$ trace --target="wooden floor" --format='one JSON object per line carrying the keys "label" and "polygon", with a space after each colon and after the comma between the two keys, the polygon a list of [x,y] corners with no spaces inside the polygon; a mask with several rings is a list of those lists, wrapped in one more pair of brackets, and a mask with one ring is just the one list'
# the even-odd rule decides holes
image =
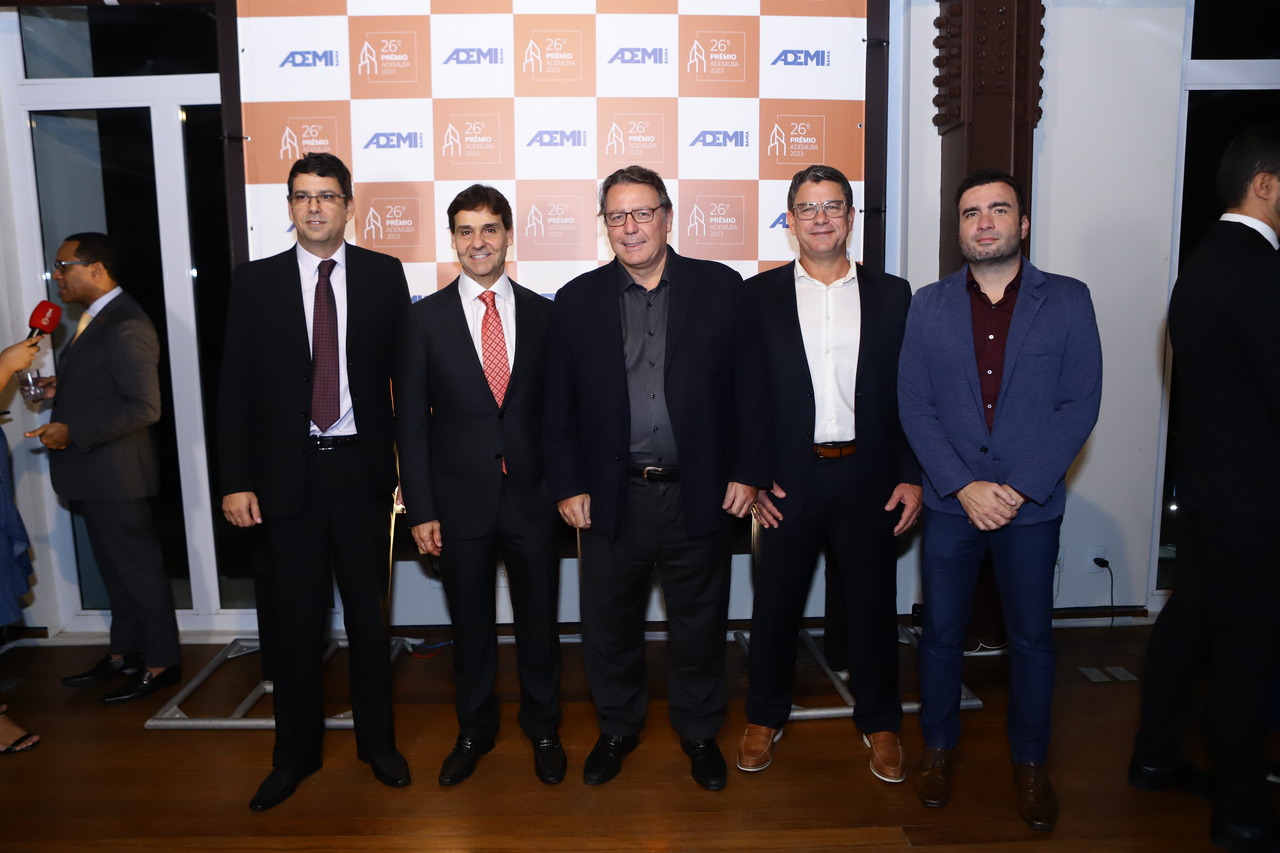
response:
{"label": "wooden floor", "polygon": [[[246,803],[270,767],[271,731],[148,731],[142,726],[172,692],[113,708],[97,701],[105,688],[63,689],[59,677],[88,667],[103,650],[89,647],[22,647],[0,654],[1,697],[15,718],[43,737],[37,751],[0,757],[0,851],[142,850],[435,851],[844,851],[1106,851],[1207,851],[1208,802],[1177,793],[1141,793],[1124,782],[1138,699],[1137,682],[1090,683],[1077,668],[1121,666],[1140,676],[1146,628],[1061,630],[1054,735],[1049,767],[1061,804],[1061,820],[1053,833],[1036,833],[1021,822],[1015,808],[1004,730],[1006,664],[1003,658],[969,659],[966,680],[986,707],[962,713],[965,729],[952,802],[941,811],[922,808],[909,784],[887,785],[869,774],[866,751],[848,718],[792,723],[770,769],[749,775],[735,769],[731,760],[744,720],[745,678],[741,654],[730,647],[731,704],[720,742],[731,764],[728,788],[715,794],[696,787],[667,718],[661,645],[650,654],[651,712],[640,744],[617,779],[599,788],[582,785],[580,767],[597,734],[581,668],[580,646],[566,642],[562,737],[570,757],[569,777],[560,786],[542,786],[532,772],[531,751],[515,720],[514,647],[501,646],[502,734],[471,780],[451,789],[438,786],[434,777],[455,736],[449,650],[431,658],[402,657],[395,666],[396,733],[415,775],[411,787],[386,789],[356,757],[352,731],[327,733],[324,770],[303,783],[295,797],[266,814],[250,813]],[[257,680],[256,656],[231,661],[183,706],[191,716],[230,713]],[[807,705],[839,704],[818,670],[802,653],[797,701]],[[333,714],[345,708],[345,654],[330,663],[327,688]],[[220,650],[212,645],[184,648],[184,669],[194,674]],[[922,751],[918,721],[908,716],[901,735],[912,766]],[[904,699],[916,698],[914,651],[902,648]],[[269,697],[253,714],[269,715]]]}

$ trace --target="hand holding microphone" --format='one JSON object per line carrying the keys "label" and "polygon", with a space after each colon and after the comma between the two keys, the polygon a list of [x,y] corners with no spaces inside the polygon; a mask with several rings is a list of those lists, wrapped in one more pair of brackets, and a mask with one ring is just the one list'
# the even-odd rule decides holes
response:
{"label": "hand holding microphone", "polygon": [[29,320],[29,333],[26,339],[0,351],[0,376],[9,371],[20,372],[20,390],[24,399],[32,402],[44,399],[47,394],[47,386],[54,381],[53,377],[42,379],[38,370],[29,370],[39,349],[40,338],[56,329],[61,320],[62,308],[51,301],[43,300],[36,307]]}

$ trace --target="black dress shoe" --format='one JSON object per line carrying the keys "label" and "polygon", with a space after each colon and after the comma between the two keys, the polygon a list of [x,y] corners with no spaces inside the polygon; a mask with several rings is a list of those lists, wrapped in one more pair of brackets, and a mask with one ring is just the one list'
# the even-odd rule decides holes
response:
{"label": "black dress shoe", "polygon": [[1280,831],[1274,823],[1268,822],[1257,824],[1230,821],[1217,817],[1211,819],[1209,838],[1214,844],[1236,853],[1280,853]]}
{"label": "black dress shoe", "polygon": [[533,740],[533,747],[535,762],[535,773],[540,781],[547,784],[557,784],[563,780],[567,769],[567,759],[560,740],[557,736],[546,737]]}
{"label": "black dress shoe", "polygon": [[390,756],[381,758],[360,758],[370,765],[375,777],[381,783],[390,787],[403,787],[410,784],[411,778],[407,761],[401,753],[394,750]]}
{"label": "black dress shoe", "polygon": [[716,741],[712,739],[706,739],[693,741],[681,738],[681,748],[691,760],[691,774],[694,780],[705,789],[715,791],[721,790],[726,786],[727,772],[726,763]]}
{"label": "black dress shoe", "polygon": [[623,757],[635,749],[639,742],[638,735],[623,736],[601,734],[586,760],[584,766],[583,781],[589,785],[599,785],[608,782],[620,772]]}
{"label": "black dress shoe", "polygon": [[321,767],[318,765],[308,771],[298,772],[276,769],[272,770],[263,782],[249,804],[250,810],[259,812],[268,810],[283,802],[293,795],[301,781],[318,771]]}
{"label": "black dress shoe", "polygon": [[439,784],[443,786],[452,786],[460,783],[469,777],[474,771],[479,758],[492,750],[494,746],[494,738],[482,739],[459,736],[455,742],[453,749],[443,762],[438,779]]}
{"label": "black dress shoe", "polygon": [[1131,760],[1128,770],[1128,781],[1131,786],[1146,791],[1177,790],[1208,798],[1212,796],[1214,785],[1213,777],[1182,758],[1169,765],[1142,762],[1136,754]]}
{"label": "black dress shoe", "polygon": [[159,689],[176,685],[180,682],[182,677],[180,666],[171,666],[156,675],[144,668],[141,672],[134,676],[128,684],[102,697],[101,702],[108,704],[114,704],[126,702],[142,698]]}
{"label": "black dress shoe", "polygon": [[101,659],[90,669],[85,672],[74,675],[62,677],[62,685],[69,687],[77,687],[98,684],[116,675],[133,675],[144,669],[141,657],[135,653],[129,653],[118,659],[114,659],[108,654]]}

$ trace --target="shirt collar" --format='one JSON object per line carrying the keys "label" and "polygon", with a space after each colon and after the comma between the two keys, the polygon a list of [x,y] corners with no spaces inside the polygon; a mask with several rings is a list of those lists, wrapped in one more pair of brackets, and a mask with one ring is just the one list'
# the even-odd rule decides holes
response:
{"label": "shirt collar", "polygon": [[[459,273],[459,293],[464,303],[477,299],[486,289],[473,280],[464,272]],[[513,289],[508,276],[504,271],[499,279],[488,289],[505,302],[513,298]]]}
{"label": "shirt collar", "polygon": [[834,287],[843,287],[857,284],[857,265],[851,258],[849,270],[845,276],[829,285],[814,278],[806,272],[798,255],[794,264],[794,279],[797,286]]}
{"label": "shirt collar", "polygon": [[99,297],[84,310],[92,317],[97,317],[104,307],[117,297],[124,291],[117,285]]}
{"label": "shirt collar", "polygon": [[[307,270],[314,276],[319,265],[324,259],[311,253],[298,243],[296,247],[298,262],[301,269]],[[330,258],[336,261],[338,267],[345,269],[345,250],[347,245],[344,240]]]}
{"label": "shirt collar", "polygon": [[996,305],[1018,292],[1025,267],[1025,264],[1020,262],[1018,270],[1013,278],[1006,285],[1001,299],[993,303],[986,297],[973,274],[971,266],[966,264],[966,286],[971,291],[975,291],[991,304]]}
{"label": "shirt collar", "polygon": [[1280,250],[1280,238],[1277,233],[1269,224],[1250,216],[1234,213],[1225,213],[1219,218],[1223,221],[1234,222],[1248,226],[1259,232],[1270,243],[1274,249]]}

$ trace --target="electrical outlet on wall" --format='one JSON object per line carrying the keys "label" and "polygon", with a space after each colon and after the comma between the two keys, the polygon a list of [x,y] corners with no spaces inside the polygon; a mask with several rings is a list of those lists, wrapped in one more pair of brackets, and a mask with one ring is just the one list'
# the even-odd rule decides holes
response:
{"label": "electrical outlet on wall", "polygon": [[1099,573],[1103,571],[1103,567],[1098,565],[1094,560],[1099,559],[1106,560],[1106,546],[1092,545],[1087,547],[1087,554],[1086,571],[1090,573]]}

